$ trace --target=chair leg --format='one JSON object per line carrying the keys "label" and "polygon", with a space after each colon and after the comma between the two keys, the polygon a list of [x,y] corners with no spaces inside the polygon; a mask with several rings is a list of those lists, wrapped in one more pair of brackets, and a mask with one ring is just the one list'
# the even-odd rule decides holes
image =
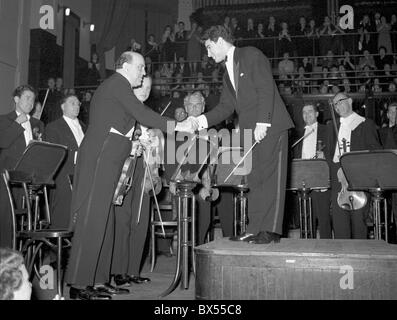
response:
{"label": "chair leg", "polygon": [[155,227],[152,222],[151,227],[151,272],[153,272],[155,266],[156,254],[156,242],[155,231]]}
{"label": "chair leg", "polygon": [[57,292],[60,300],[63,296],[63,292],[62,283],[63,285],[62,276],[62,272],[61,268],[62,264],[62,239],[63,238],[59,237],[57,239]]}

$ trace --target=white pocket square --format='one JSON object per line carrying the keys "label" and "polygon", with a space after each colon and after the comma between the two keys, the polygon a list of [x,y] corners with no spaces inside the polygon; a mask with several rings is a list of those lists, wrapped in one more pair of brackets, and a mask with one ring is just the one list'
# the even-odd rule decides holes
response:
{"label": "white pocket square", "polygon": [[243,77],[244,75],[244,73],[242,73],[241,72],[240,77]]}

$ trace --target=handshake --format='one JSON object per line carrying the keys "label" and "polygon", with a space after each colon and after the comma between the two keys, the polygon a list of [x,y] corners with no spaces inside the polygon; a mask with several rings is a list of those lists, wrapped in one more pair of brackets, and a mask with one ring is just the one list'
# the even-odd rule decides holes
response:
{"label": "handshake", "polygon": [[184,132],[193,133],[199,130],[200,125],[198,119],[192,116],[190,116],[185,120],[181,122],[178,122],[175,128],[175,131]]}

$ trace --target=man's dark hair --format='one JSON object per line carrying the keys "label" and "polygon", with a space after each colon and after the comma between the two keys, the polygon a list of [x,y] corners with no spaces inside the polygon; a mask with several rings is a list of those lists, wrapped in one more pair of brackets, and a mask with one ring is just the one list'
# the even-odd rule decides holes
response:
{"label": "man's dark hair", "polygon": [[75,97],[79,100],[77,95],[75,94],[67,93],[69,94],[64,95],[61,100],[60,103],[61,105],[65,103],[66,103],[67,100],[71,97]]}
{"label": "man's dark hair", "polygon": [[304,104],[303,108],[302,106],[302,111],[304,107],[311,106],[315,112],[319,112],[317,104],[313,103],[307,103],[309,104]]}
{"label": "man's dark hair", "polygon": [[205,41],[209,39],[210,40],[214,42],[218,42],[219,37],[221,37],[226,41],[231,44],[233,44],[234,40],[233,36],[230,30],[226,28],[222,25],[215,25],[217,26],[213,26],[206,30],[202,38]]}
{"label": "man's dark hair", "polygon": [[132,56],[131,52],[125,51],[127,52],[122,53],[120,57],[118,59],[115,64],[115,69],[117,70],[122,69],[122,67],[124,63],[128,63],[131,64],[133,60],[133,54]]}
{"label": "man's dark hair", "polygon": [[19,86],[14,90],[12,96],[14,97],[12,98],[18,97],[20,98],[26,90],[27,91],[31,91],[36,97],[36,92],[34,88],[32,86],[28,85],[23,85]]}

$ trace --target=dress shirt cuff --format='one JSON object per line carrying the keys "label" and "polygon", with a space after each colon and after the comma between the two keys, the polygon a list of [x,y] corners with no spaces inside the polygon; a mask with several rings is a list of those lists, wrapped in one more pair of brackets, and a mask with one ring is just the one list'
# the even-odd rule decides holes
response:
{"label": "dress shirt cuff", "polygon": [[258,126],[262,126],[271,127],[271,124],[269,123],[257,123]]}
{"label": "dress shirt cuff", "polygon": [[208,127],[208,123],[207,119],[205,115],[201,115],[195,119],[197,120],[197,121],[199,125],[198,131],[200,131],[204,129],[207,129]]}

